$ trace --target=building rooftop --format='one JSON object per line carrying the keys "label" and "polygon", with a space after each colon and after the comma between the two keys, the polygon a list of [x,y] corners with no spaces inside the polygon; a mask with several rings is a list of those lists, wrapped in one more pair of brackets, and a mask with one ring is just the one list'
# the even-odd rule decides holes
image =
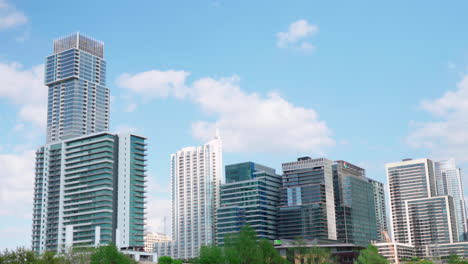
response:
{"label": "building rooftop", "polygon": [[104,55],[104,42],[100,41],[84,35],[78,32],[77,32],[70,35],[56,39],[53,45],[54,46],[53,53],[55,54],[73,48],[85,51],[102,59]]}

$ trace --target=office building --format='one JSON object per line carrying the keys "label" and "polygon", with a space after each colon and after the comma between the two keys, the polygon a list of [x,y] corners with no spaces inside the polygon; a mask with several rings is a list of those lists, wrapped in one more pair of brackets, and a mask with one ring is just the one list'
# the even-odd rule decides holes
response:
{"label": "office building", "polygon": [[172,205],[172,237],[174,241],[172,245],[172,257],[182,259],[192,258],[198,256],[200,246],[214,244],[216,237],[216,213],[220,203],[219,192],[220,186],[224,181],[222,157],[222,147],[221,140],[217,134],[214,139],[204,145],[196,147],[187,147],[182,149],[171,155]]}
{"label": "office building", "polygon": [[113,243],[122,248],[143,247],[144,222],[145,216],[146,148],[145,138],[134,135],[116,135],[103,132],[97,134],[89,135],[47,144],[39,148],[36,154],[36,170],[34,204],[32,248],[35,252],[41,253],[45,251],[62,252],[70,247],[87,247]]}
{"label": "office building", "polygon": [[435,162],[435,172],[437,191],[437,195],[441,196],[448,195],[453,197],[456,222],[456,226],[458,234],[457,240],[461,241],[465,241],[467,239],[466,234],[468,232],[466,218],[467,218],[466,211],[463,189],[461,171],[460,169],[456,167],[455,159],[449,159],[447,160],[439,161]]}
{"label": "office building", "polygon": [[454,161],[448,162],[444,161],[434,163],[428,159],[420,159],[416,160],[406,159],[401,162],[390,163],[386,165],[390,193],[391,215],[391,225],[394,237],[394,242],[414,246],[414,253],[415,257],[436,259],[442,257],[447,257],[448,253],[452,252],[462,255],[468,255],[465,251],[467,248],[463,242],[458,242],[460,237],[457,219],[457,206],[455,202],[455,197],[449,194],[453,189],[462,189],[457,179],[457,172]]}
{"label": "office building", "polygon": [[145,232],[144,239],[144,248],[145,252],[156,252],[155,249],[155,244],[158,243],[165,242],[169,242],[172,240],[171,239],[168,235],[160,233],[150,232]]}
{"label": "office building", "polygon": [[368,178],[368,181],[372,184],[374,197],[375,212],[378,237],[378,241],[384,241],[385,238],[383,233],[388,231],[386,210],[386,206],[385,191],[384,184],[375,180]]}
{"label": "office building", "polygon": [[112,134],[107,132],[109,121],[109,89],[105,87],[106,64],[103,57],[104,47],[103,43],[77,33],[54,41],[53,54],[46,58],[45,83],[48,87],[47,142],[44,146],[39,147],[36,153],[36,160],[32,238],[32,249],[39,254],[46,251],[63,252],[72,247],[91,247],[111,243],[129,252],[135,249],[142,249],[144,245],[146,183],[146,138],[132,134]]}
{"label": "office building", "polygon": [[435,197],[422,198],[411,200],[405,200],[405,208],[406,218],[408,222],[407,227],[408,239],[408,243],[418,247],[416,251],[421,254],[418,250],[420,250],[422,246],[433,244],[440,244],[453,243],[457,241],[457,235],[455,225],[454,209],[453,198],[450,196],[437,196]]}
{"label": "office building", "polygon": [[345,161],[340,160],[335,162],[333,166],[334,191],[336,210],[336,227],[337,239],[345,243],[360,245],[364,247],[378,238],[378,232],[376,220],[376,209],[374,199],[374,190],[372,185],[366,177],[364,169]]}
{"label": "office building", "polygon": [[48,87],[47,130],[47,143],[63,140],[109,130],[109,90],[106,86],[106,62],[104,58],[104,46],[103,42],[87,37],[79,33],[77,33],[54,41],[53,54],[47,57],[45,67],[45,83]]}
{"label": "office building", "polygon": [[337,239],[335,216],[335,210],[332,167],[333,162],[325,158],[313,159],[309,157],[301,157],[296,161],[282,164],[283,171],[280,203],[279,210],[279,219],[278,234],[280,238],[286,238],[293,239],[297,238],[312,239]]}
{"label": "office building", "polygon": [[218,208],[217,225],[217,243],[222,245],[227,235],[239,232],[243,226],[248,225],[256,231],[257,237],[272,240],[277,238],[277,219],[281,182],[281,176],[275,173],[274,169],[251,162],[246,162],[225,166],[225,173],[226,183],[221,185],[220,194],[220,207]]}
{"label": "office building", "polygon": [[390,163],[386,165],[390,202],[390,217],[392,232],[395,242],[406,244],[409,244],[410,240],[407,228],[408,224],[405,208],[405,201],[408,200],[422,199],[432,197],[436,195],[435,181],[433,165],[432,161],[428,159],[419,159],[415,160],[407,159],[400,162]]}

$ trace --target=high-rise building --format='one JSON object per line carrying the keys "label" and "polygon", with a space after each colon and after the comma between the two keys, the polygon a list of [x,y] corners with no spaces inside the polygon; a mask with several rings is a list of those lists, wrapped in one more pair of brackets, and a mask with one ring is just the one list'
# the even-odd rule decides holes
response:
{"label": "high-rise building", "polygon": [[446,160],[440,161],[435,162],[435,173],[437,189],[437,195],[441,196],[448,195],[453,197],[457,231],[458,231],[458,240],[463,241],[467,240],[466,235],[468,231],[466,218],[467,218],[464,198],[462,181],[461,174],[461,170],[456,167],[455,159],[450,159]]}
{"label": "high-rise building", "polygon": [[[468,252],[464,251],[468,248],[468,242],[459,242],[459,236],[456,218],[456,207],[453,196],[444,193],[453,188],[459,188],[458,183],[450,180],[450,176],[446,176],[455,166],[443,162],[435,164],[438,168],[434,168],[434,163],[428,159],[420,159],[416,160],[406,159],[401,162],[390,163],[386,165],[390,193],[391,215],[391,225],[394,237],[394,242],[414,246],[414,256],[423,258],[444,257],[456,253],[468,257]],[[437,180],[435,175],[439,176]]]}
{"label": "high-rise building", "polygon": [[388,232],[386,209],[385,191],[384,184],[378,181],[368,178],[368,181],[372,184],[373,190],[375,210],[377,228],[378,236],[378,241],[384,241],[385,238],[383,232]]}
{"label": "high-rise building", "polygon": [[408,200],[425,199],[436,195],[435,181],[433,165],[432,161],[428,159],[419,159],[415,160],[407,159],[400,162],[386,164],[390,202],[390,216],[392,231],[395,242],[407,244],[410,242],[409,234],[407,228],[409,223],[408,222],[405,207],[405,201]]}
{"label": "high-rise building", "polygon": [[144,241],[145,249],[144,247],[145,252],[154,252],[156,251],[155,246],[155,244],[157,244],[171,241],[171,239],[168,235],[160,233],[146,232],[145,233]]}
{"label": "high-rise building", "polygon": [[453,243],[457,241],[457,234],[455,226],[454,208],[453,199],[451,196],[435,196],[437,197],[419,198],[420,199],[405,200],[405,212],[408,223],[407,226],[407,230],[409,243],[418,247],[416,251],[418,254],[422,246],[433,244],[440,244]]}
{"label": "high-rise building", "polygon": [[119,135],[108,133],[109,115],[109,90],[105,86],[105,73],[106,65],[103,56],[103,43],[77,33],[54,41],[54,52],[46,59],[45,82],[48,88],[47,143],[38,148],[36,155],[35,188],[33,214],[32,249],[39,254],[45,251],[63,252],[70,247],[87,247],[113,243],[122,249],[129,250],[144,247],[146,180],[146,138],[132,134]]}
{"label": "high-rise building", "polygon": [[374,240],[378,239],[378,233],[376,219],[376,212],[374,200],[374,190],[372,185],[366,177],[364,169],[345,161],[335,161],[333,168],[334,191],[336,210],[336,223],[337,239],[343,242],[357,245],[366,246]]}
{"label": "high-rise building", "polygon": [[309,157],[303,157],[294,162],[282,163],[283,172],[280,204],[279,211],[279,219],[278,234],[280,238],[327,239],[337,240],[335,213],[332,166],[333,162],[325,158],[312,159]]}
{"label": "high-rise building", "polygon": [[214,244],[216,237],[216,214],[220,200],[219,195],[220,185],[224,182],[221,140],[217,134],[214,139],[201,146],[184,148],[171,155],[172,205],[172,235],[174,242],[172,245],[172,257],[183,259],[192,258],[198,256],[200,246]]}
{"label": "high-rise building", "polygon": [[45,83],[48,87],[47,132],[47,143],[63,140],[109,130],[109,90],[106,86],[106,62],[104,58],[104,43],[77,33],[69,36],[54,40],[53,54],[47,57],[45,68]]}
{"label": "high-rise building", "polygon": [[277,238],[277,219],[281,182],[281,176],[275,173],[274,169],[251,162],[245,162],[226,166],[225,171],[226,183],[221,185],[220,198],[220,206],[218,210],[217,225],[217,243],[222,245],[227,234],[238,233],[243,226],[248,225],[256,231],[258,237],[272,240]]}
{"label": "high-rise building", "polygon": [[46,251],[61,252],[70,247],[87,247],[113,243],[122,248],[143,247],[144,224],[145,214],[145,199],[146,165],[145,161],[146,149],[145,138],[134,135],[116,135],[103,132],[47,144],[39,148],[36,154],[36,170],[34,204],[32,248],[39,253]]}

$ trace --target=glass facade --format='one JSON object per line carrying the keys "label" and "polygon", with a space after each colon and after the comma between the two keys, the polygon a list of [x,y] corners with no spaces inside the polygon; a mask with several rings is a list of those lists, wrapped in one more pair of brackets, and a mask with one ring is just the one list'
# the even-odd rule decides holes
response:
{"label": "glass facade", "polygon": [[373,186],[365,176],[365,170],[359,167],[344,161],[337,161],[333,166],[334,188],[336,211],[337,239],[343,242],[359,245],[364,247],[371,243],[372,240],[377,240],[378,236],[377,228]]}
{"label": "glass facade", "polygon": [[[39,148],[36,154],[36,174],[33,219],[33,229],[32,246],[33,250],[39,253],[46,251],[62,252],[71,246],[78,247],[90,247],[102,244],[117,243],[116,232],[118,223],[128,227],[128,236],[130,240],[124,247],[144,247],[144,222],[145,216],[146,148],[145,139],[134,135],[126,136],[132,139],[128,149],[122,149],[117,146],[123,136],[106,133],[91,135],[45,145]],[[118,183],[127,176],[120,172],[119,167],[129,167],[128,195],[124,194]],[[125,204],[129,213],[128,217],[122,214],[123,208],[117,208],[118,204]]]}
{"label": "glass facade", "polygon": [[217,243],[222,245],[227,234],[239,232],[243,226],[248,225],[254,229],[259,237],[272,240],[277,238],[277,217],[281,183],[281,176],[276,174],[274,169],[251,162],[229,165],[225,167],[226,184],[221,185],[220,194],[221,200],[217,215]]}
{"label": "glass facade", "polygon": [[456,242],[457,234],[454,230],[456,231],[455,226],[454,207],[453,198],[450,196],[439,196],[423,199],[418,199],[405,201],[405,209],[408,221],[407,231],[409,235],[409,244],[416,245],[416,254],[420,257],[424,257],[425,255],[423,246],[434,244],[443,244]]}
{"label": "glass facade", "polygon": [[109,89],[105,87],[106,63],[103,57],[103,43],[86,37],[78,33],[54,41],[54,53],[47,57],[45,68],[45,83],[48,87],[47,130],[47,143],[108,130],[109,124]]}
{"label": "glass facade", "polygon": [[377,228],[378,236],[378,241],[385,241],[384,232],[388,232],[388,223],[387,223],[385,191],[384,184],[372,179],[368,179],[369,183],[371,183],[373,190],[375,210]]}
{"label": "glass facade", "polygon": [[280,238],[289,238],[293,239],[298,238],[312,239],[316,238],[333,239],[337,238],[336,232],[335,211],[332,168],[332,161],[323,158],[317,159],[306,158],[299,158],[297,162],[283,163],[283,169],[282,184],[279,211],[279,219],[278,234]]}
{"label": "glass facade", "polygon": [[458,233],[457,238],[459,241],[463,241],[468,240],[466,236],[468,231],[467,223],[467,219],[464,196],[462,185],[462,174],[460,169],[456,167],[455,159],[450,159],[448,160],[438,161],[434,163],[437,189],[437,194],[442,196],[445,195],[449,195],[453,197],[455,210],[456,225],[457,233]]}

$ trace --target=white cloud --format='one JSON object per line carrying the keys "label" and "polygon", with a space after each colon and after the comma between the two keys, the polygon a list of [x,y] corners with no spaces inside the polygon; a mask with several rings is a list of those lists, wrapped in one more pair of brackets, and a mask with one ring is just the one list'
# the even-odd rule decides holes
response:
{"label": "white cloud", "polygon": [[[335,141],[331,137],[331,132],[324,121],[320,120],[314,110],[296,106],[286,100],[276,93],[270,93],[265,96],[255,93],[248,93],[240,89],[238,76],[223,78],[217,80],[212,78],[202,78],[189,85],[180,79],[179,86],[187,90],[186,98],[200,107],[205,113],[216,117],[216,121],[211,122],[203,121],[198,121],[192,124],[192,135],[196,138],[205,141],[212,138],[216,127],[220,129],[225,150],[238,152],[257,151],[263,152],[268,151],[303,151],[322,155],[324,148],[335,145]],[[133,78],[139,79],[144,74],[148,80],[153,72],[159,79],[171,79],[167,77],[161,77],[165,72],[155,71],[144,72],[133,76],[126,74],[127,83],[134,83]],[[158,88],[159,82],[154,88],[149,86],[145,89],[151,95]],[[174,92],[169,90],[164,94],[176,96]],[[127,87],[120,82],[121,87],[132,90],[132,87]],[[170,77],[172,72],[167,72]],[[183,72],[185,76],[189,75]],[[145,93],[141,94],[146,97]]]}
{"label": "white cloud", "polygon": [[23,120],[28,121],[41,128],[45,127],[46,119],[47,88],[43,83],[44,69],[44,65],[38,65],[25,70],[21,64],[13,62],[14,63],[0,63],[0,80],[2,80],[2,85],[0,85],[0,98],[4,98],[20,107],[18,115]]}
{"label": "white cloud", "polygon": [[35,151],[29,150],[16,154],[0,154],[0,205],[0,217],[12,216],[21,218],[30,219],[32,214],[32,210],[34,178]]}
{"label": "white cloud", "polygon": [[22,25],[26,24],[28,22],[28,18],[27,17],[24,13],[19,11],[15,9],[15,7],[10,4],[5,0],[0,0],[0,30],[5,29],[13,28]]}
{"label": "white cloud", "polygon": [[467,121],[468,111],[468,75],[465,75],[458,84],[456,91],[448,91],[440,98],[433,100],[425,100],[421,102],[421,107],[433,116],[434,120],[426,122],[413,122],[411,131],[407,139],[407,143],[411,146],[417,148],[425,148],[431,150],[436,158],[443,158],[454,157],[463,162],[468,162],[468,155],[466,151],[468,148],[468,125]]}
{"label": "white cloud", "polygon": [[286,48],[291,47],[307,52],[311,52],[315,50],[315,46],[304,40],[311,37],[317,34],[320,28],[317,25],[311,24],[305,19],[301,19],[290,24],[287,32],[277,32],[277,46],[281,48]]}
{"label": "white cloud", "polygon": [[148,100],[155,97],[160,97],[165,98],[171,96],[178,98],[182,98],[186,96],[188,92],[184,84],[189,73],[184,71],[173,71],[175,70],[163,71],[154,70],[150,71],[139,73],[133,75],[126,73],[123,74],[118,78],[117,83],[119,86],[127,88],[138,94],[146,96]]}

